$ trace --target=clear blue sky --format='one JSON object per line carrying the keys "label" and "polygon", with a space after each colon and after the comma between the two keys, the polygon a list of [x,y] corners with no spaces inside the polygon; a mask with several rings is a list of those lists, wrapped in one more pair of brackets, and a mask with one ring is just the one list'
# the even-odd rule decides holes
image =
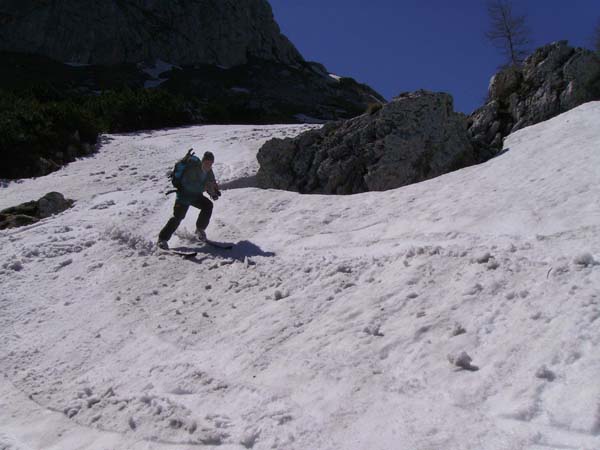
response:
{"label": "clear blue sky", "polygon": [[[268,0],[272,6],[276,20],[284,34],[291,40],[306,59],[323,63],[330,72],[354,78],[369,85],[388,99],[402,92],[423,89],[448,92],[454,97],[455,109],[467,113],[482,105],[490,78],[502,62],[500,54],[483,36],[489,24],[484,0]],[[558,40],[568,40],[570,45],[590,48],[594,26],[600,17],[600,0],[514,0],[515,12],[526,13],[532,34],[534,48]]]}

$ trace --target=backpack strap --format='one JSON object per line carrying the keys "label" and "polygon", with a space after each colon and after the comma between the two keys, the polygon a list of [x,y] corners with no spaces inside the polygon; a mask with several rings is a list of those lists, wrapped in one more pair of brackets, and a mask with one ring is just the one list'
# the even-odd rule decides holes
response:
{"label": "backpack strap", "polygon": [[183,160],[186,161],[192,156],[194,156],[195,152],[194,154],[193,148],[190,148],[184,157]]}

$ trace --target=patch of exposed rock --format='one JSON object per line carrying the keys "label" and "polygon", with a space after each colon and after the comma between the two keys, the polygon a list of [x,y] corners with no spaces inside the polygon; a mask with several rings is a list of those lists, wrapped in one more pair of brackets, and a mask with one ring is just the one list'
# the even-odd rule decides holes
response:
{"label": "patch of exposed rock", "polygon": [[46,218],[64,211],[73,206],[74,201],[70,199],[65,199],[61,193],[55,192],[51,192],[36,201],[31,201],[12,207],[0,211],[0,229],[14,228],[35,223],[42,219]]}
{"label": "patch of exposed rock", "polygon": [[418,91],[400,95],[378,109],[349,120],[329,123],[320,129],[306,132],[295,138],[273,139],[264,144],[257,156],[260,166],[257,176],[259,186],[295,191],[303,193],[352,194],[367,191],[380,191],[399,187],[432,178],[475,163],[477,159],[468,136],[466,116],[453,111],[453,100],[449,94]]}
{"label": "patch of exposed rock", "polygon": [[590,50],[569,47],[567,41],[559,41],[540,48],[526,59],[522,67],[508,67],[496,74],[490,81],[487,103],[469,116],[469,131],[474,145],[482,160],[488,159],[502,148],[503,140],[507,135],[522,128],[547,120],[586,102],[600,99],[600,58]]}

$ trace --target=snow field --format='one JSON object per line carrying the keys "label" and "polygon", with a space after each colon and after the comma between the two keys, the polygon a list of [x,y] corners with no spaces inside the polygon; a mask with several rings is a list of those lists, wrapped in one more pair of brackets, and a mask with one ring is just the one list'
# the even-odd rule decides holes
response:
{"label": "snow field", "polygon": [[[170,214],[173,198],[163,196],[169,186],[164,174],[189,147],[215,152],[217,177],[225,183],[251,179],[257,170],[256,151],[268,137],[292,136],[311,126],[199,127],[106,137],[99,155],[72,164],[50,176],[6,185],[0,200],[0,209],[57,190],[78,201],[72,210],[29,227],[0,232],[0,449],[171,449],[175,448],[264,449],[600,449],[600,358],[596,350],[600,342],[600,268],[599,103],[589,103],[549,121],[517,132],[506,140],[506,152],[488,163],[393,191],[334,197],[247,188],[226,190],[217,203],[208,233],[212,239],[237,243],[232,251],[202,246],[195,261],[155,254],[153,243]],[[171,247],[197,248],[189,239],[197,213],[191,209]],[[472,359],[470,365],[455,366],[463,351]]]}

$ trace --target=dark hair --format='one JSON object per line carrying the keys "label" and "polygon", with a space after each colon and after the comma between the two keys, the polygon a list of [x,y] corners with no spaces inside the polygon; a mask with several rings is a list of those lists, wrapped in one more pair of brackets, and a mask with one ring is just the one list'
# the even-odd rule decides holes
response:
{"label": "dark hair", "polygon": [[202,159],[202,161],[208,160],[214,162],[215,158],[213,153],[209,151],[206,151],[203,156]]}

